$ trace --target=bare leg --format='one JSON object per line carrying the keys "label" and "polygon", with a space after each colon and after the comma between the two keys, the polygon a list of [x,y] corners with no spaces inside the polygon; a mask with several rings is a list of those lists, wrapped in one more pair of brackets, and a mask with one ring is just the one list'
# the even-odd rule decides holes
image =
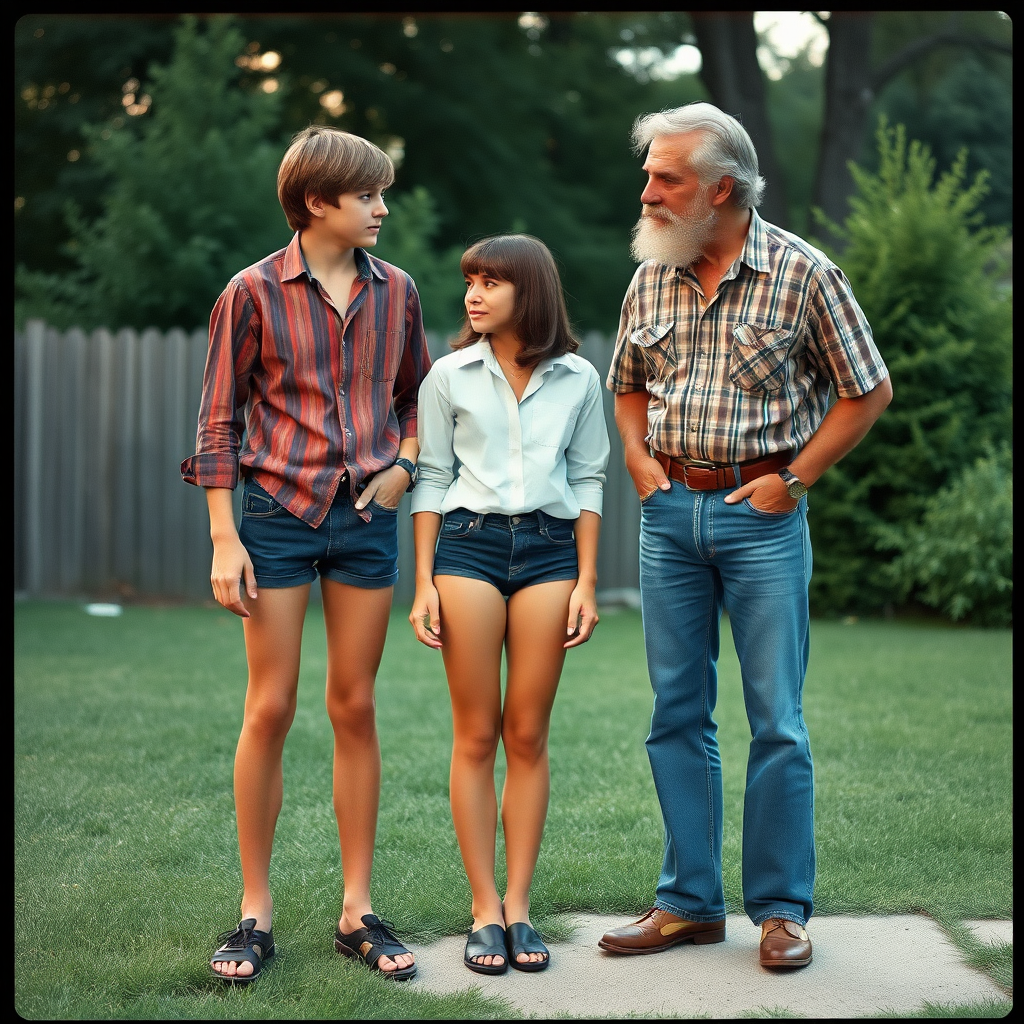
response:
{"label": "bare leg", "polygon": [[[501,804],[506,849],[507,887],[504,903],[505,920],[509,924],[520,921],[529,923],[530,891],[547,812],[550,786],[548,739],[550,716],[565,656],[566,618],[568,605],[576,580],[543,583],[518,591],[509,599],[506,644],[507,666],[506,692],[502,717],[502,739],[508,764]],[[545,960],[543,953],[520,953],[517,959],[521,962]]]}
{"label": "bare leg", "polygon": [[[243,621],[248,669],[248,680],[243,723],[234,762],[234,788],[238,837],[243,880],[242,919],[255,918],[257,930],[270,931],[272,920],[272,901],[269,883],[269,870],[276,822],[281,809],[283,793],[282,756],[284,742],[295,713],[302,631],[309,593],[309,585],[280,589],[261,588],[258,600],[243,599],[251,616]],[[250,976],[254,968],[247,961],[213,963],[213,969],[227,976]]]}
{"label": "bare leg", "polygon": [[[363,589],[322,578],[321,585],[327,640],[327,671],[326,704],[334,732],[333,797],[339,833],[344,884],[343,911],[338,925],[344,933],[363,927],[361,917],[372,912],[370,886],[380,792],[381,760],[375,717],[374,685],[386,638],[393,588]],[[388,971],[411,965],[415,960],[411,953],[392,958],[380,957],[379,966]]]}
{"label": "bare leg", "polygon": [[[453,822],[472,894],[473,930],[489,924],[504,924],[501,903],[495,883],[495,853],[497,818],[494,767],[501,719],[501,655],[506,623],[505,600],[494,587],[483,581],[463,577],[439,575],[434,578],[440,600],[442,650],[452,704],[453,724],[453,745],[450,780],[450,794]],[[486,956],[477,961],[488,966],[505,963],[503,956]]]}

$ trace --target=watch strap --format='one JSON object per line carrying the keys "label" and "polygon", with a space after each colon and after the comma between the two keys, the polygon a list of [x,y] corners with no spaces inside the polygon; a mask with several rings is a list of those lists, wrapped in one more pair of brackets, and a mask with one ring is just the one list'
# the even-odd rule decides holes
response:
{"label": "watch strap", "polygon": [[410,460],[400,457],[395,460],[393,464],[402,468],[410,475],[410,482],[407,491],[412,491],[418,480],[418,466]]}

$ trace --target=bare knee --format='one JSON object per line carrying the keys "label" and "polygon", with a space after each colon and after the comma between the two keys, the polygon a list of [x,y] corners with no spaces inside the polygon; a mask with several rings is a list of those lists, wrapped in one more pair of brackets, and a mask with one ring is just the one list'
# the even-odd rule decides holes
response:
{"label": "bare knee", "polygon": [[471,765],[482,766],[494,761],[500,734],[497,726],[486,726],[478,725],[472,728],[456,728],[453,746],[453,757]]}
{"label": "bare knee", "polygon": [[281,742],[288,732],[293,721],[296,709],[295,694],[287,696],[262,696],[257,699],[247,699],[245,707],[243,730],[264,743]]}
{"label": "bare knee", "polygon": [[350,738],[368,738],[374,735],[376,727],[375,712],[375,700],[372,683],[364,686],[329,686],[326,701],[327,712],[336,735],[344,735]]}
{"label": "bare knee", "polygon": [[502,741],[507,760],[516,761],[530,765],[536,764],[547,753],[548,743],[548,732],[547,723],[533,720],[524,720],[506,719],[502,725]]}

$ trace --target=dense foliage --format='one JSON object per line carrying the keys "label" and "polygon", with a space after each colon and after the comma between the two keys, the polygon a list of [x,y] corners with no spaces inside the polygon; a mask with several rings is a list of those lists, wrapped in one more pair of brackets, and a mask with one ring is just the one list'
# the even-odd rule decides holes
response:
{"label": "dense foliage", "polygon": [[279,121],[279,97],[272,93],[235,88],[239,72],[234,60],[244,45],[244,37],[226,21],[212,20],[206,33],[197,32],[194,19],[187,19],[176,32],[177,45],[168,66],[152,65],[147,92],[155,108],[136,131],[91,128],[88,133],[96,161],[113,180],[98,217],[90,221],[71,203],[67,209],[72,234],[68,248],[78,266],[62,274],[21,269],[17,277],[23,315],[38,315],[56,326],[89,325],[191,328],[204,323],[218,294],[237,271],[286,244],[291,235],[276,197],[276,174],[281,154],[266,138]]}
{"label": "dense foliage", "polygon": [[921,522],[882,530],[880,546],[899,551],[886,572],[901,600],[914,597],[957,621],[968,619],[978,625],[1004,627],[1012,625],[1013,478],[1011,452],[1007,445],[999,453],[978,459],[927,501]]}
{"label": "dense foliage", "polygon": [[847,244],[839,259],[868,318],[891,375],[894,397],[890,406],[859,446],[821,479],[812,492],[810,511],[815,541],[815,570],[811,594],[819,611],[878,610],[895,600],[885,563],[892,559],[877,548],[884,527],[920,523],[933,496],[987,451],[996,449],[1011,436],[1012,299],[1000,275],[1006,231],[982,226],[977,210],[987,190],[984,173],[967,183],[964,153],[935,180],[935,161],[926,146],[907,142],[902,128],[883,125],[879,131],[879,171],[875,174],[857,170],[858,193],[851,201],[852,213],[841,230]]}

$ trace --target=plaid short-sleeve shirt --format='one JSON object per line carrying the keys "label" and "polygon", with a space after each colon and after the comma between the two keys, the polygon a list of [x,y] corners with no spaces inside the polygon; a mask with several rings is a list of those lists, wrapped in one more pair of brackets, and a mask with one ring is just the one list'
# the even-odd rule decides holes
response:
{"label": "plaid short-sleeve shirt", "polygon": [[607,387],[617,393],[648,391],[648,445],[668,455],[724,463],[743,462],[785,450],[800,451],[828,410],[830,385],[839,397],[857,397],[870,391],[889,374],[846,277],[825,255],[801,239],[760,219],[754,210],[743,251],[723,277],[714,296],[702,307],[703,290],[693,272],[649,261],[640,265],[625,296]]}

